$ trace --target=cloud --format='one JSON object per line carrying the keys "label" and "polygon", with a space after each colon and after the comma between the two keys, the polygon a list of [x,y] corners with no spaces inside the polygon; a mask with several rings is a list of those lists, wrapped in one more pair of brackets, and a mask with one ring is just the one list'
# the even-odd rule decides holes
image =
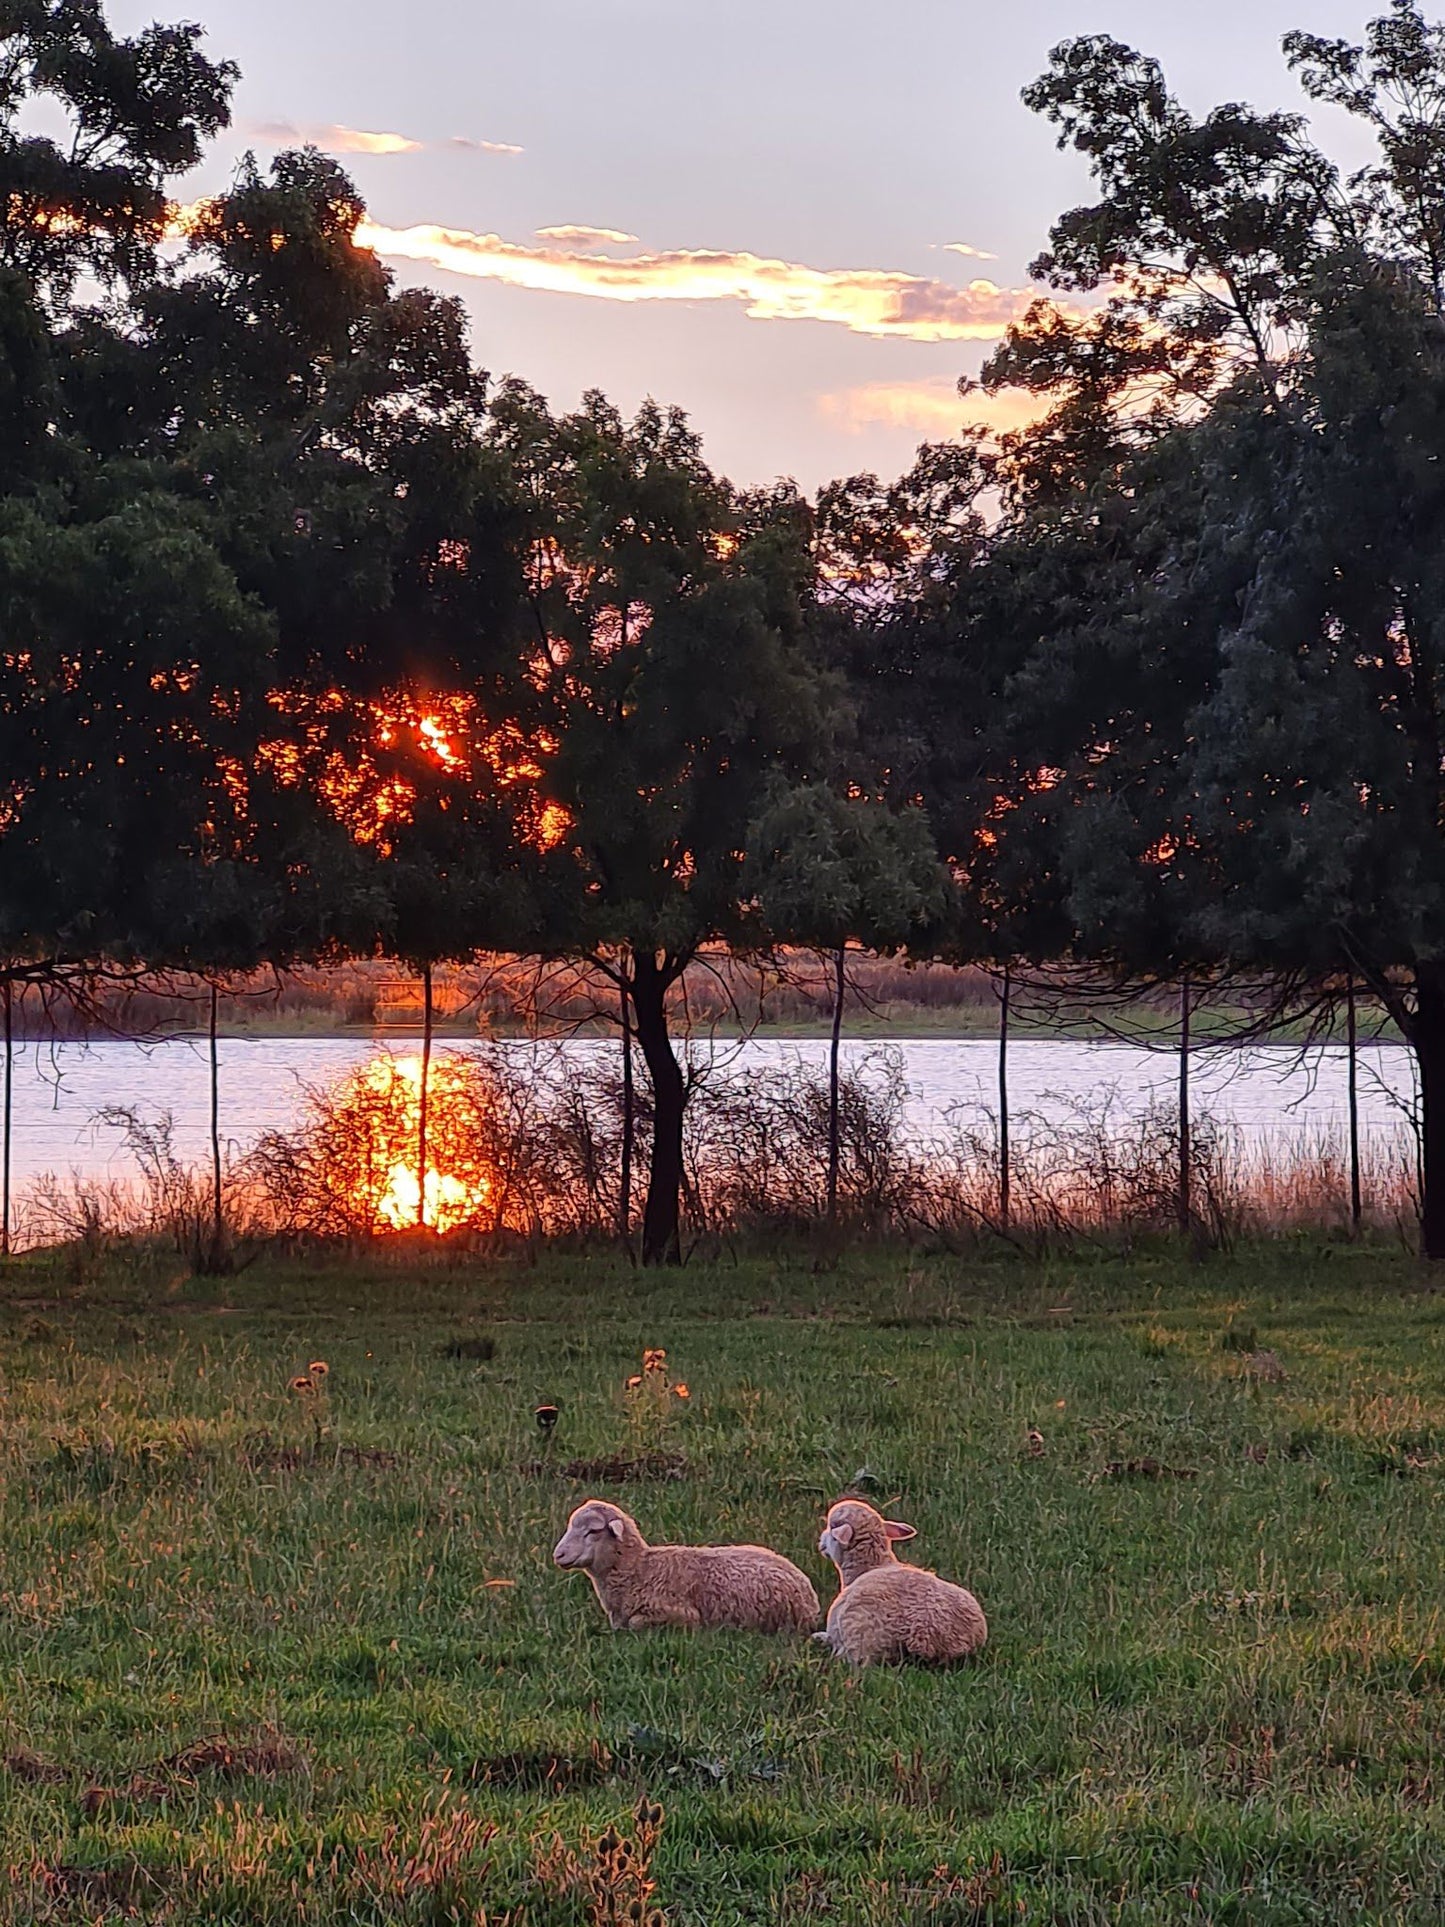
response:
{"label": "cloud", "polygon": [[289,121],[272,121],[251,124],[247,130],[260,140],[280,145],[299,143],[314,145],[332,153],[348,154],[397,155],[421,151],[423,143],[397,133],[361,130],[337,124],[294,123]]}
{"label": "cloud", "polygon": [[521,155],[524,151],[523,147],[515,143],[499,142],[464,136],[454,136],[439,144],[448,149],[510,157]]}
{"label": "cloud", "polygon": [[981,424],[999,433],[1025,426],[1047,412],[1047,399],[1019,390],[1007,390],[991,396],[980,391],[961,396],[953,382],[942,380],[917,382],[877,382],[819,395],[817,406],[823,417],[849,433],[857,434],[876,426],[907,428],[934,439],[952,437],[966,425]]}
{"label": "cloud", "polygon": [[541,239],[583,246],[618,246],[637,244],[638,237],[623,231],[580,224],[562,224],[537,228],[534,233]]}
{"label": "cloud", "polygon": [[556,246],[530,247],[505,241],[496,235],[424,224],[395,230],[367,220],[358,227],[356,241],[388,258],[417,261],[451,273],[520,287],[625,302],[666,301],[734,301],[754,320],[824,320],[860,334],[928,342],[997,340],[1033,301],[1033,291],[1003,288],[988,280],[975,280],[963,289],[908,273],[869,269],[818,269],[744,252],[681,250],[642,254],[618,260]]}
{"label": "cloud", "polygon": [[438,147],[502,155],[516,155],[524,151],[518,146],[459,136],[440,142],[424,142],[395,132],[362,130],[339,124],[296,123],[282,120],[248,124],[247,131],[257,139],[278,145],[309,144],[333,154],[359,154],[373,156],[409,155]]}
{"label": "cloud", "polygon": [[944,251],[953,252],[968,258],[989,261],[998,260],[998,254],[978,249],[964,242],[941,243]]}

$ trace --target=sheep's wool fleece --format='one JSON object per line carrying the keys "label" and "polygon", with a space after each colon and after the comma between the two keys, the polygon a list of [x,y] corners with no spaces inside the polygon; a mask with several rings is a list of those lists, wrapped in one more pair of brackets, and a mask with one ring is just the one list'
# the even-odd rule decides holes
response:
{"label": "sheep's wool fleece", "polygon": [[617,1630],[650,1627],[729,1627],[773,1633],[816,1627],[820,1611],[817,1595],[807,1577],[786,1558],[767,1548],[751,1545],[716,1546],[648,1545],[632,1517],[610,1502],[593,1499],[575,1510],[553,1556],[562,1569],[586,1571],[612,1627]]}
{"label": "sheep's wool fleece", "polygon": [[975,1595],[926,1571],[899,1563],[890,1563],[862,1573],[840,1592],[829,1612],[825,1637],[834,1651],[857,1665],[910,1659],[938,1663],[969,1657],[981,1649],[987,1638],[987,1622]]}
{"label": "sheep's wool fleece", "polygon": [[637,1563],[614,1569],[596,1589],[615,1626],[669,1625],[695,1627],[732,1627],[768,1632],[811,1629],[821,1616],[816,1592],[804,1574],[781,1554],[758,1546],[696,1547],[647,1545]]}

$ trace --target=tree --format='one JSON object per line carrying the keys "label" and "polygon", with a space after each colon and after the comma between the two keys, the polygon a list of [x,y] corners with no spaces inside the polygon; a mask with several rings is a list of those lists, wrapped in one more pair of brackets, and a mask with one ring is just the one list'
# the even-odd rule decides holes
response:
{"label": "tree", "polygon": [[[169,215],[168,185],[199,163],[205,142],[230,122],[230,94],[239,72],[231,62],[213,63],[198,50],[203,31],[195,25],[153,25],[130,39],[113,35],[98,0],[8,0],[0,14],[0,271],[24,285],[51,318],[62,319],[80,277],[90,277],[104,293],[122,296],[153,278]],[[25,114],[39,104],[62,123],[63,136],[34,131]]]}
{"label": "tree", "polygon": [[[170,766],[152,772],[170,804],[177,761],[194,756],[196,717],[205,697],[190,687],[159,737],[147,725],[178,690],[135,679],[172,670],[178,631],[194,623],[195,646],[228,649],[255,624],[217,578],[202,530],[141,470],[102,474],[69,420],[61,375],[99,300],[117,315],[163,271],[157,252],[168,222],[168,186],[198,161],[204,140],[226,124],[235,69],[199,53],[199,28],[154,26],[133,39],[116,39],[92,0],[19,0],[0,11],[0,597],[6,616],[0,671],[0,950],[32,983],[73,981],[133,910],[134,871],[118,851],[130,832],[108,821],[101,837],[97,799],[147,779],[149,750]],[[126,632],[97,684],[94,674],[113,617]],[[64,134],[35,131],[35,110]]]}
{"label": "tree", "polygon": [[1010,522],[998,549],[1032,532],[1038,557],[1024,580],[1042,612],[1072,550],[1085,561],[1070,610],[1031,624],[1008,689],[1026,698],[1057,775],[1050,788],[1067,823],[1054,848],[1076,949],[1133,970],[1268,972],[1282,1004],[1360,977],[1393,1011],[1419,1063],[1424,1111],[1424,1249],[1445,1257],[1445,805],[1441,775],[1442,498],[1437,476],[1445,430],[1440,268],[1445,214],[1445,37],[1407,0],[1397,0],[1357,47],[1296,33],[1284,44],[1309,93],[1364,118],[1379,140],[1379,161],[1343,181],[1296,116],[1260,116],[1233,105],[1195,122],[1171,98],[1156,65],[1103,38],[1065,44],[1028,97],[1092,163],[1102,198],[1062,218],[1039,268],[1062,290],[1108,291],[1103,307],[1081,318],[1038,308],[995,356],[986,381],[1024,380],[1054,400],[1039,430],[1015,438],[1002,459]]}
{"label": "tree", "polygon": [[1230,508],[1260,528],[1259,561],[1237,620],[1226,636],[1220,672],[1196,717],[1197,746],[1181,774],[1195,800],[1199,833],[1218,850],[1219,884],[1199,905],[1197,920],[1207,939],[1315,980],[1357,974],[1392,1014],[1416,1057],[1422,1097],[1423,1238],[1427,1256],[1445,1257],[1445,744],[1439,719],[1445,684],[1440,652],[1445,586],[1440,564],[1445,498],[1435,471],[1445,450],[1445,346],[1435,308],[1417,280],[1364,260],[1349,279],[1340,263],[1321,294],[1310,354],[1289,421],[1279,426],[1276,470],[1267,489],[1230,488]]}
{"label": "tree", "polygon": [[[226,118],[234,68],[205,61],[196,28],[154,28],[132,42],[115,39],[95,4],[17,5],[0,24],[7,56],[0,120],[0,338],[8,350],[0,393],[0,591],[8,649],[0,664],[0,942],[29,980],[110,957],[215,975],[385,944],[428,957],[499,934],[490,898],[477,898],[481,816],[435,794],[440,732],[427,692],[474,680],[496,575],[481,415],[486,380],[470,361],[461,304],[424,293],[393,294],[389,272],[353,239],[364,208],[344,172],[313,150],[279,156],[266,177],[248,157],[229,191],[176,216],[167,190]],[[44,96],[69,119],[68,145],[25,133],[21,113]],[[160,238],[178,233],[183,248],[160,255]]]}
{"label": "tree", "polygon": [[571,416],[554,419],[535,394],[511,384],[493,405],[493,444],[509,462],[527,523],[521,548],[516,713],[538,809],[531,828],[533,915],[529,952],[591,961],[623,996],[654,1093],[652,1145],[642,1244],[644,1262],[675,1262],[679,1256],[685,1081],[671,1037],[670,1000],[689,965],[709,942],[748,947],[760,929],[743,877],[750,827],[778,779],[801,779],[827,750],[832,692],[815,659],[806,619],[811,579],[808,516],[792,490],[749,496],[710,473],[682,415],[647,404],[630,423],[595,393]]}
{"label": "tree", "polygon": [[892,953],[906,946],[926,953],[948,921],[952,895],[950,876],[937,857],[924,813],[916,808],[895,812],[879,801],[818,782],[794,786],[779,785],[749,833],[747,879],[765,928],[783,942],[809,947],[831,956],[835,974],[829,1062],[828,1218],[836,1217],[840,1162],[840,1042],[846,987],[846,955],[850,941],[872,951]]}

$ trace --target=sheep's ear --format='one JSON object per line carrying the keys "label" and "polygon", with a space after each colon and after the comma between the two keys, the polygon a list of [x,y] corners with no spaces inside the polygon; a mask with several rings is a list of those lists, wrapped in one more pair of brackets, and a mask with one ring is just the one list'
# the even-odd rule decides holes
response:
{"label": "sheep's ear", "polygon": [[619,1539],[623,1536],[623,1525],[621,1519],[611,1518],[607,1522],[607,1529],[614,1538]]}
{"label": "sheep's ear", "polygon": [[916,1537],[916,1529],[905,1523],[894,1521],[884,1521],[886,1536],[890,1542],[906,1541]]}
{"label": "sheep's ear", "polygon": [[834,1540],[841,1546],[845,1548],[851,1544],[854,1536],[854,1529],[851,1524],[844,1522],[830,1528]]}

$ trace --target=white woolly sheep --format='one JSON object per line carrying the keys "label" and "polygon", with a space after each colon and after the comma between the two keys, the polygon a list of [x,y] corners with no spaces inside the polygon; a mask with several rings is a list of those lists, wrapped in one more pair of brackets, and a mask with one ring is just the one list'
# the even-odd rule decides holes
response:
{"label": "white woolly sheep", "polygon": [[872,1506],[847,1499],[831,1507],[818,1547],[838,1568],[841,1589],[828,1612],[825,1630],[814,1636],[855,1665],[906,1660],[941,1663],[967,1658],[980,1650],[988,1637],[985,1616],[974,1595],[928,1571],[898,1561],[892,1545],[915,1537],[914,1527],[884,1519]]}
{"label": "white woolly sheep", "polygon": [[586,1571],[614,1631],[658,1626],[732,1627],[763,1632],[806,1630],[816,1626],[821,1611],[817,1595],[806,1575],[780,1554],[760,1546],[649,1546],[632,1518],[611,1502],[593,1499],[574,1510],[553,1555],[559,1568]]}

